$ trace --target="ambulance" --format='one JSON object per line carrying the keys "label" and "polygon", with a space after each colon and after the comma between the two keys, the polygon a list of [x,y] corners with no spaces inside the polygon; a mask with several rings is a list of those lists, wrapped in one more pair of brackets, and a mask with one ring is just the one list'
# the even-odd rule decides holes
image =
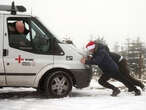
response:
{"label": "ambulance", "polygon": [[[10,5],[0,5],[0,87],[31,87],[36,89],[39,93],[43,94],[47,97],[53,97],[58,98],[67,96],[71,92],[72,87],[81,88],[88,87],[91,80],[91,73],[89,67],[79,62],[82,56],[75,47],[71,44],[66,44],[59,41],[45,26],[42,22],[35,17],[31,15],[27,15],[22,12],[26,12],[26,8],[23,6],[15,6],[14,2]],[[15,27],[17,21],[23,22],[25,27],[25,33],[19,34],[16,32]]]}

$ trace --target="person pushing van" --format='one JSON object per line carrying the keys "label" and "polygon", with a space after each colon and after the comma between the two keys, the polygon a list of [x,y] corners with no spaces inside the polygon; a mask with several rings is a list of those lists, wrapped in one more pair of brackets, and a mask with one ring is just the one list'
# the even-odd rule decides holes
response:
{"label": "person pushing van", "polygon": [[100,83],[103,87],[108,88],[113,90],[113,91],[111,95],[112,96],[117,96],[120,92],[119,88],[118,88],[111,84],[107,82],[110,78],[112,78],[119,81],[123,83],[126,87],[135,92],[135,96],[141,95],[141,91],[135,87],[133,83],[126,78],[125,76],[120,73],[118,65],[116,64],[110,56],[108,52],[107,53],[106,49],[102,48],[98,48],[98,45],[95,44],[95,42],[91,41],[86,45],[86,47],[92,55],[92,58],[88,59],[87,60],[84,56],[81,60],[80,59],[81,63],[89,65],[98,65],[98,66],[103,72],[103,73],[99,80],[98,79],[99,85]]}
{"label": "person pushing van", "polygon": [[[127,80],[131,81],[134,85],[139,87],[144,91],[145,91],[145,87],[143,83],[130,75],[130,68],[129,70],[127,59],[120,55],[114,52],[111,52],[107,45],[100,43],[99,43],[95,41],[95,45],[99,46],[98,47],[98,48],[102,48],[106,50],[109,54],[109,55],[116,64],[118,65],[120,73],[125,76]],[[128,92],[131,92],[134,91],[129,88],[128,89]]]}

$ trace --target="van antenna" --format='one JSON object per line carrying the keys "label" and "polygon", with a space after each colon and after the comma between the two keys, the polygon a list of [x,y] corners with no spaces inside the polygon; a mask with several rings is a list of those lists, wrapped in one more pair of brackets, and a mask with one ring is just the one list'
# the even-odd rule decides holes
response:
{"label": "van antenna", "polygon": [[12,15],[16,15],[16,13],[15,4],[13,0],[11,8],[11,13]]}

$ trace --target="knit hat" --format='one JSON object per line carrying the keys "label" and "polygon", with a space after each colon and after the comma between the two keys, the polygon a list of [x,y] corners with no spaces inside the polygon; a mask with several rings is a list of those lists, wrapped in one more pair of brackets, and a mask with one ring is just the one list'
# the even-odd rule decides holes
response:
{"label": "knit hat", "polygon": [[95,48],[95,42],[91,41],[86,45],[86,48],[89,50],[91,50]]}

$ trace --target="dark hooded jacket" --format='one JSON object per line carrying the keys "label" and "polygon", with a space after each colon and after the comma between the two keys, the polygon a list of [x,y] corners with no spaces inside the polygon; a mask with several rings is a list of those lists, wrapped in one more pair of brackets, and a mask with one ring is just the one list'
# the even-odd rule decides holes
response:
{"label": "dark hooded jacket", "polygon": [[104,74],[112,74],[119,73],[119,69],[117,65],[112,59],[109,54],[109,53],[105,48],[104,46],[100,45],[101,46],[97,45],[99,46],[95,48],[95,51],[92,56],[94,56],[90,59],[86,60],[86,62],[85,63],[89,65],[98,65],[101,70],[102,70]]}
{"label": "dark hooded jacket", "polygon": [[118,64],[119,64],[119,61],[121,57],[122,56],[113,52],[110,52],[110,55],[114,61]]}
{"label": "dark hooded jacket", "polygon": [[100,48],[105,49],[109,54],[112,59],[118,64],[121,57],[122,56],[118,54],[113,52],[110,52],[110,50],[107,45],[105,45],[101,43],[97,43],[95,44],[99,47],[96,49]]}

